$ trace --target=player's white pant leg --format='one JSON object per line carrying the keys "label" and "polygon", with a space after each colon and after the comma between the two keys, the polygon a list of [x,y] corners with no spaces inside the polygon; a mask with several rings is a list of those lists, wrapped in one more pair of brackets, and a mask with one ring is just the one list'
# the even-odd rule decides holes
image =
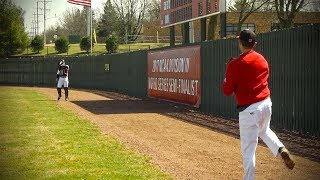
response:
{"label": "player's white pant leg", "polygon": [[276,135],[270,128],[270,123],[271,119],[272,109],[270,104],[265,104],[262,108],[262,115],[259,124],[261,125],[260,129],[259,136],[269,148],[272,152],[275,157],[276,155],[277,157],[279,148],[284,146],[281,141],[280,141]]}
{"label": "player's white pant leg", "polygon": [[64,84],[64,78],[59,77],[58,83],[57,84],[57,88],[62,88],[62,87]]}
{"label": "player's white pant leg", "polygon": [[240,136],[241,148],[243,160],[244,172],[244,180],[254,180],[255,164],[255,153],[258,142],[258,140],[259,128],[257,124],[257,120],[259,115],[258,111],[251,112],[247,112],[243,111],[239,113],[239,118]]}
{"label": "player's white pant leg", "polygon": [[64,88],[68,88],[69,83],[68,78],[69,77],[62,78],[64,79],[63,86],[64,84]]}

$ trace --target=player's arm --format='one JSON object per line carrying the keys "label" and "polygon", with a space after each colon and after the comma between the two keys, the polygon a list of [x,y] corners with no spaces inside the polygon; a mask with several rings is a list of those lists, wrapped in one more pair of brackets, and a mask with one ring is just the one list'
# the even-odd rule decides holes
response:
{"label": "player's arm", "polygon": [[236,72],[235,61],[230,61],[228,64],[226,71],[225,78],[223,84],[223,93],[227,96],[231,95],[234,91],[236,86],[236,80],[237,76]]}
{"label": "player's arm", "polygon": [[67,65],[65,66],[64,75],[68,76],[69,70],[69,65]]}
{"label": "player's arm", "polygon": [[60,79],[59,78],[59,68],[56,75],[56,80]]}

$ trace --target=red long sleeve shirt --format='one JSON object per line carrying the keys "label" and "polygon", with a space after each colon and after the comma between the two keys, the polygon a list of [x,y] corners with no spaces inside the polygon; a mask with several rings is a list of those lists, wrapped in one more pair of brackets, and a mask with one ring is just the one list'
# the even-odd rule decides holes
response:
{"label": "red long sleeve shirt", "polygon": [[260,54],[253,50],[252,50],[242,54],[237,58],[229,62],[227,67],[225,79],[223,85],[223,93],[228,96],[234,93],[239,106],[248,105],[258,102],[267,98],[270,96],[270,91],[268,87],[269,66],[265,58]]}

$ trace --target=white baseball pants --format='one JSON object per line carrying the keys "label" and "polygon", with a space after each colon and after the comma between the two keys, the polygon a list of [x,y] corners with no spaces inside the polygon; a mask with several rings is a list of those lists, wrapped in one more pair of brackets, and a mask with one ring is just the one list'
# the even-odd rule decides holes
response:
{"label": "white baseball pants", "polygon": [[278,149],[284,146],[280,141],[276,135],[270,128],[270,123],[272,111],[272,103],[270,98],[265,99],[265,100],[255,103],[251,105],[247,108],[239,113],[239,120],[240,134],[241,148],[243,160],[244,172],[244,180],[253,180],[255,171],[255,154],[258,143],[258,137],[260,137],[269,148],[272,152],[274,156],[278,156]]}
{"label": "white baseball pants", "polygon": [[69,77],[59,77],[57,85],[57,88],[62,88],[62,85],[64,88],[68,88],[69,83],[68,78]]}

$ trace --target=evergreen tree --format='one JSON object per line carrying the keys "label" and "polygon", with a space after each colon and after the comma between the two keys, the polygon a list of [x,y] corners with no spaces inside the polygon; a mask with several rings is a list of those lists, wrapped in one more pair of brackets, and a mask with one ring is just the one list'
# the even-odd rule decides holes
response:
{"label": "evergreen tree", "polygon": [[111,35],[108,36],[106,40],[106,49],[108,53],[115,53],[118,48],[119,44],[118,46],[118,40],[116,36],[111,34]]}
{"label": "evergreen tree", "polygon": [[58,50],[58,53],[64,53],[68,52],[69,46],[69,42],[65,37],[62,37],[58,38],[55,42],[55,48],[57,52]]}
{"label": "evergreen tree", "polygon": [[14,4],[11,0],[1,0],[0,3],[0,38],[0,56],[9,56],[19,51],[21,51],[26,47],[28,46],[29,42],[27,34],[25,31],[24,26],[23,14],[24,14],[23,10],[19,7]]}
{"label": "evergreen tree", "polygon": [[[90,38],[86,36],[87,37],[83,37],[81,40],[80,44],[80,48],[82,51],[86,51],[88,53],[91,49],[91,43]],[[94,45],[93,43],[92,45]]]}
{"label": "evergreen tree", "polygon": [[41,49],[42,51],[44,48],[44,42],[42,38],[38,35],[31,41],[31,47],[33,52],[35,52],[39,53]]}
{"label": "evergreen tree", "polygon": [[103,37],[107,37],[112,34],[115,33],[119,33],[120,29],[119,20],[119,18],[115,9],[110,0],[108,0],[104,5],[104,12],[100,19],[98,23],[98,27],[97,32],[98,30],[98,36]]}

